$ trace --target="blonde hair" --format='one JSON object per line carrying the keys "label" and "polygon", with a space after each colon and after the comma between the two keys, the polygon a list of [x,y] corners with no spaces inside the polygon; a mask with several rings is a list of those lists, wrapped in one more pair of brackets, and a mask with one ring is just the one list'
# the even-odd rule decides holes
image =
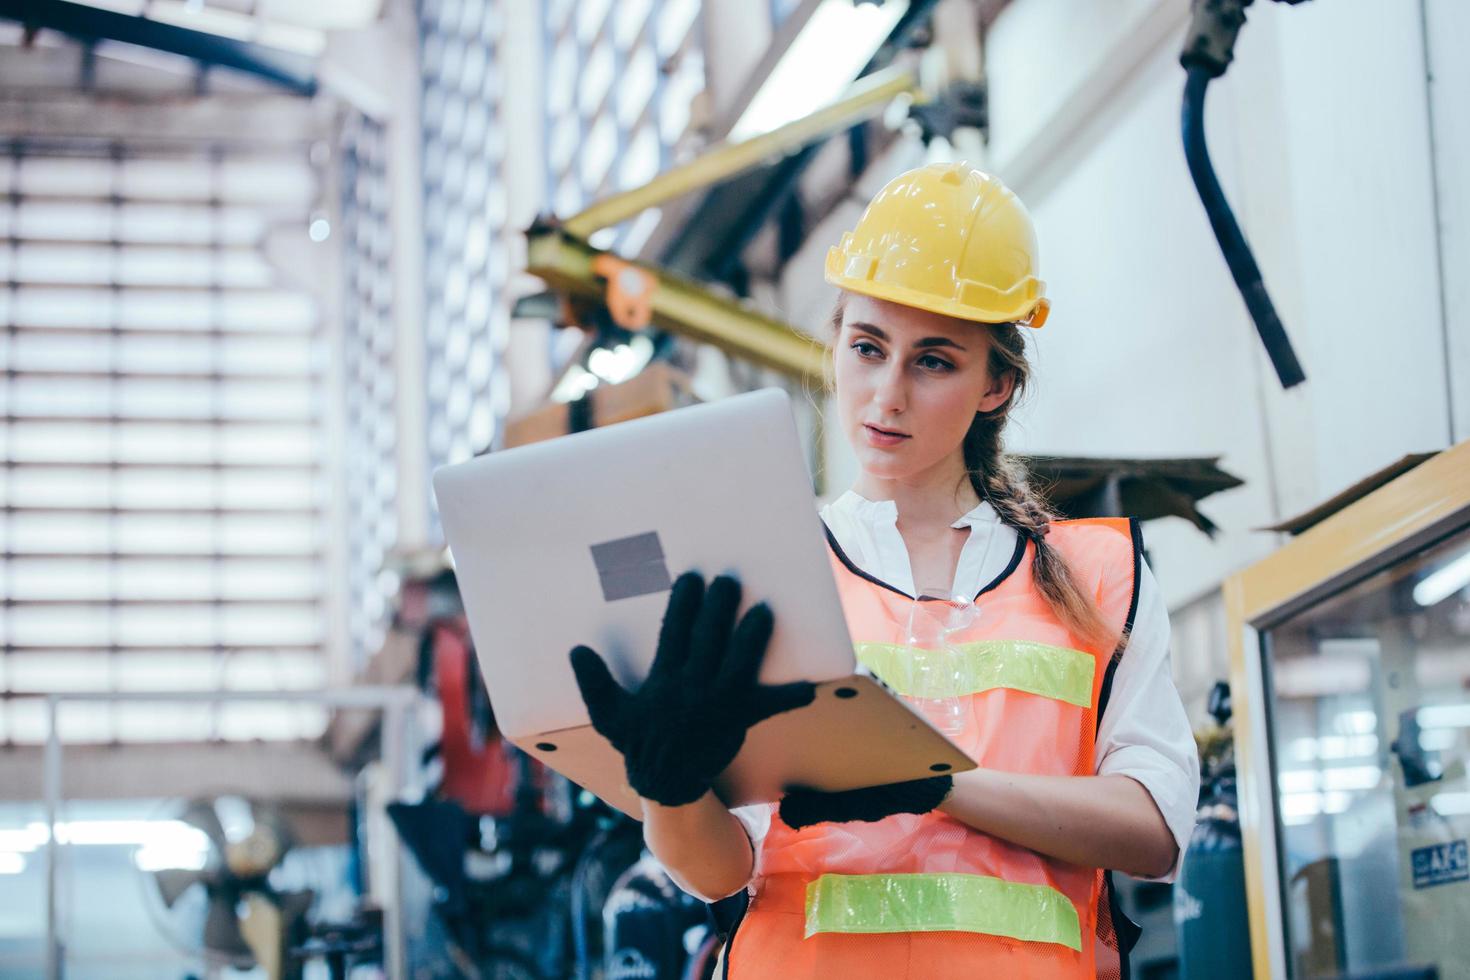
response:
{"label": "blonde hair", "polygon": [[[1063,555],[1045,541],[1051,524],[1059,515],[1049,507],[1044,498],[1029,486],[1024,467],[1003,451],[1001,436],[1012,409],[1025,390],[1031,374],[1022,329],[1013,323],[987,324],[991,341],[986,371],[994,378],[1010,374],[1015,382],[1005,403],[988,413],[977,413],[963,440],[962,453],[967,477],[978,496],[993,507],[1002,521],[1030,540],[1035,548],[1031,575],[1054,615],[1076,636],[1100,649],[1121,641],[1108,625],[1094,597],[1080,585]],[[832,362],[848,294],[841,291],[828,322],[833,341],[824,362],[824,386],[829,394],[836,392]]]}

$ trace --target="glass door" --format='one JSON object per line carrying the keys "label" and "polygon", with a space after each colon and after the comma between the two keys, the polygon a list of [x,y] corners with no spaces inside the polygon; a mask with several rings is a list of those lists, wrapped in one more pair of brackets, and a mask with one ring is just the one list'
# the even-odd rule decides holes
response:
{"label": "glass door", "polygon": [[1470,781],[1470,529],[1463,529],[1260,631],[1275,809],[1285,959],[1291,975],[1299,978],[1391,976],[1470,980]]}

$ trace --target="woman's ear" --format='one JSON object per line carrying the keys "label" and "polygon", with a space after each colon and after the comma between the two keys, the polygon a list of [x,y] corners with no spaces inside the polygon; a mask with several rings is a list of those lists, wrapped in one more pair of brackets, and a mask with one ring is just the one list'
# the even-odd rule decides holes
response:
{"label": "woman's ear", "polygon": [[987,414],[996,410],[1006,403],[1010,398],[1014,389],[1015,377],[1014,370],[1004,370],[992,379],[990,385],[978,404],[977,411],[982,414]]}

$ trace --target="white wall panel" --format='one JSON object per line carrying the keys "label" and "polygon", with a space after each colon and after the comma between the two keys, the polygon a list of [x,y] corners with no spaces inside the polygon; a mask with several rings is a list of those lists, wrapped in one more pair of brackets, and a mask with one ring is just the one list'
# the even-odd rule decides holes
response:
{"label": "white wall panel", "polygon": [[1425,39],[1428,55],[1431,134],[1436,158],[1436,188],[1446,345],[1454,442],[1470,438],[1470,180],[1465,179],[1470,173],[1470,59],[1465,58],[1464,43],[1470,36],[1470,4],[1460,0],[1424,0]]}
{"label": "white wall panel", "polygon": [[1183,167],[1176,129],[1178,95],[1172,50],[1161,48],[1145,65],[1064,181],[1029,202],[1041,237],[1042,273],[1054,302],[1052,318],[1032,337],[1035,386],[1015,418],[1008,446],[1017,451],[1100,456],[1223,456],[1222,466],[1247,480],[1246,486],[1211,499],[1205,507],[1226,532],[1213,544],[1184,522],[1165,521],[1149,527],[1149,538],[1164,593],[1174,602],[1212,587],[1229,569],[1262,553],[1271,544],[1244,529],[1271,522],[1271,505],[1250,337],[1242,308]]}
{"label": "white wall panel", "polygon": [[[1419,5],[1344,0],[1338,3],[1265,10],[1250,28],[1280,30],[1282,98],[1286,127],[1279,140],[1291,148],[1286,163],[1297,220],[1298,254],[1305,319],[1293,332],[1301,337],[1317,436],[1313,464],[1319,474],[1320,496],[1328,496],[1408,452],[1444,448],[1449,440],[1436,236]],[[1257,153],[1247,163],[1247,195],[1259,172],[1277,166],[1273,158]]]}
{"label": "white wall panel", "polygon": [[[1253,6],[1230,74],[1210,87],[1208,133],[1215,164],[1308,374],[1307,385],[1282,393],[1216,247],[1183,162],[1178,119],[1184,72],[1177,65],[1182,4],[1103,0],[1083,5],[1051,0],[1018,0],[999,18],[988,39],[994,169],[1019,190],[1037,218],[1042,240],[1042,271],[1057,305],[1051,321],[1037,337],[1037,396],[1018,416],[1012,449],[1102,455],[1224,455],[1222,464],[1248,484],[1204,504],[1226,532],[1213,544],[1181,521],[1160,521],[1148,528],[1155,564],[1172,605],[1206,593],[1226,574],[1274,546],[1273,537],[1249,530],[1313,505],[1406,452],[1443,447],[1450,441],[1450,377],[1470,395],[1470,346],[1441,317],[1440,248],[1447,268],[1470,248],[1470,237],[1453,228],[1463,192],[1447,174],[1465,172],[1470,85],[1438,84],[1434,112],[1442,204],[1436,216],[1420,6],[1352,0],[1331,4]],[[1430,51],[1470,14],[1450,2],[1431,6]],[[1443,305],[1455,311],[1470,306],[1450,274]]]}
{"label": "white wall panel", "polygon": [[992,26],[987,39],[986,62],[990,85],[991,151],[995,159],[1007,159],[1038,134],[1073,95],[1079,84],[1113,56],[1113,51],[1137,31],[1139,23],[1161,8],[1175,8],[1172,19],[1182,19],[1176,9],[1186,5],[1165,0],[1034,0],[1013,0]]}

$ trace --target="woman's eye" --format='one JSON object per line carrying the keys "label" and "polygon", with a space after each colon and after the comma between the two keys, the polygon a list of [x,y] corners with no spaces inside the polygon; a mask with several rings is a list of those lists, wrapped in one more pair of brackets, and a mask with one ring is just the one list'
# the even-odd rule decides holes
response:
{"label": "woman's eye", "polygon": [[[944,372],[953,369],[953,365],[941,358],[931,355],[926,355],[918,359],[916,363],[928,369]],[[852,343],[850,348],[856,351],[860,357],[869,358],[877,354],[881,354],[881,350],[871,343],[859,340]]]}

